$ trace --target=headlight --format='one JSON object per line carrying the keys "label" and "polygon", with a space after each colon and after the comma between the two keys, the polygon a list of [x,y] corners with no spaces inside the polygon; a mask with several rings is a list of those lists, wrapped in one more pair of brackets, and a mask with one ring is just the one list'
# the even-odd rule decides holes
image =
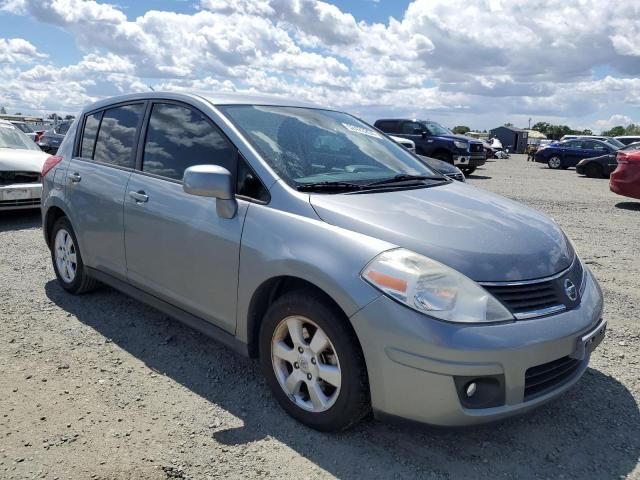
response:
{"label": "headlight", "polygon": [[466,150],[468,147],[468,143],[463,141],[454,141],[454,144],[456,148],[462,149]]}
{"label": "headlight", "polygon": [[402,248],[382,252],[366,266],[361,275],[369,283],[390,297],[421,313],[446,321],[464,323],[496,322],[513,320],[512,314],[497,300],[475,282],[458,272],[438,262]]}

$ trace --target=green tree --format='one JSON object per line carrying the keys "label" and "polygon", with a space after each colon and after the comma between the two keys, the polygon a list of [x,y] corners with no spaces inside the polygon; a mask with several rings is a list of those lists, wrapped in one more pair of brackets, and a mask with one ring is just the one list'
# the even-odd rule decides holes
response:
{"label": "green tree", "polygon": [[66,120],[71,120],[75,119],[75,116],[71,115],[67,115],[63,118]]}
{"label": "green tree", "polygon": [[457,126],[456,126],[452,128],[453,133],[463,135],[467,133],[472,130],[467,126],[461,125]]}
{"label": "green tree", "polygon": [[625,127],[621,125],[617,125],[619,126],[615,126],[609,130],[605,131],[602,132],[602,135],[609,136],[616,136],[625,135],[626,131]]}

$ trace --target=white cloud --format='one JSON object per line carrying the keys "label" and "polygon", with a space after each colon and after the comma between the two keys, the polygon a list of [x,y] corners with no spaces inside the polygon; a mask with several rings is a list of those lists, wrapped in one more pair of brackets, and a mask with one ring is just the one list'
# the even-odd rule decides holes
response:
{"label": "white cloud", "polygon": [[38,52],[37,48],[32,44],[24,39],[19,38],[5,39],[0,37],[0,64],[4,63],[8,63],[12,64],[17,63],[28,63],[47,57],[42,53]]}
{"label": "white cloud", "polygon": [[[55,57],[46,59],[28,39],[0,39],[0,62],[13,79],[0,85],[0,103],[56,109],[76,108],[83,102],[121,92],[145,90],[150,83],[156,88],[264,92],[352,109],[369,120],[383,114],[440,117],[456,122],[498,123],[535,116],[600,127],[595,121],[640,105],[640,1],[622,0],[614,7],[600,0],[414,0],[400,19],[391,18],[385,23],[366,23],[330,3],[317,0],[201,0],[193,14],[150,10],[140,17],[129,19],[120,7],[91,0],[0,0],[0,9],[59,27],[72,34],[84,58],[74,65],[56,65]],[[60,93],[62,85],[69,85],[69,95]],[[607,71],[604,77],[593,72]]]}

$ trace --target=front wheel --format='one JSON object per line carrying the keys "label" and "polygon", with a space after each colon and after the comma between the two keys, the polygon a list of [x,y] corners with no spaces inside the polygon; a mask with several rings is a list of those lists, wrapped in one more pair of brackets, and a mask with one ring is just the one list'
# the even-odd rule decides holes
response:
{"label": "front wheel", "polygon": [[476,170],[477,167],[460,167],[461,170],[465,175],[466,176],[473,174]]}
{"label": "front wheel", "polygon": [[559,156],[553,156],[549,158],[547,162],[550,169],[560,169],[562,166],[562,162]]}
{"label": "front wheel", "polygon": [[267,381],[278,402],[288,414],[309,427],[322,431],[338,431],[347,429],[359,422],[370,410],[370,398],[367,373],[361,348],[343,313],[339,309],[319,295],[312,292],[297,291],[286,294],[275,301],[268,311],[262,323],[260,334],[260,364]]}

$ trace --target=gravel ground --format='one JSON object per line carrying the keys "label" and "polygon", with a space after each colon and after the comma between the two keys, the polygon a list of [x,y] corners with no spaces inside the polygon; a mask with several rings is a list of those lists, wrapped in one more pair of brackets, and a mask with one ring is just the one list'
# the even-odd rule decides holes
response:
{"label": "gravel ground", "polygon": [[610,326],[606,340],[593,355],[590,369],[579,383],[559,399],[523,417],[473,429],[450,430],[383,424],[370,420],[350,432],[331,436],[312,431],[291,420],[275,403],[260,376],[257,365],[151,309],[108,288],[79,298],[68,295],[56,284],[36,214],[22,213],[0,214],[0,479],[48,478],[75,479],[334,478],[631,478],[640,479],[640,328],[635,307],[640,305],[640,204],[609,193],[607,181],[577,177],[574,171],[551,171],[538,164],[526,163],[522,155],[506,160],[490,162],[469,179],[471,184],[503,194],[548,213],[566,230],[602,284]]}

